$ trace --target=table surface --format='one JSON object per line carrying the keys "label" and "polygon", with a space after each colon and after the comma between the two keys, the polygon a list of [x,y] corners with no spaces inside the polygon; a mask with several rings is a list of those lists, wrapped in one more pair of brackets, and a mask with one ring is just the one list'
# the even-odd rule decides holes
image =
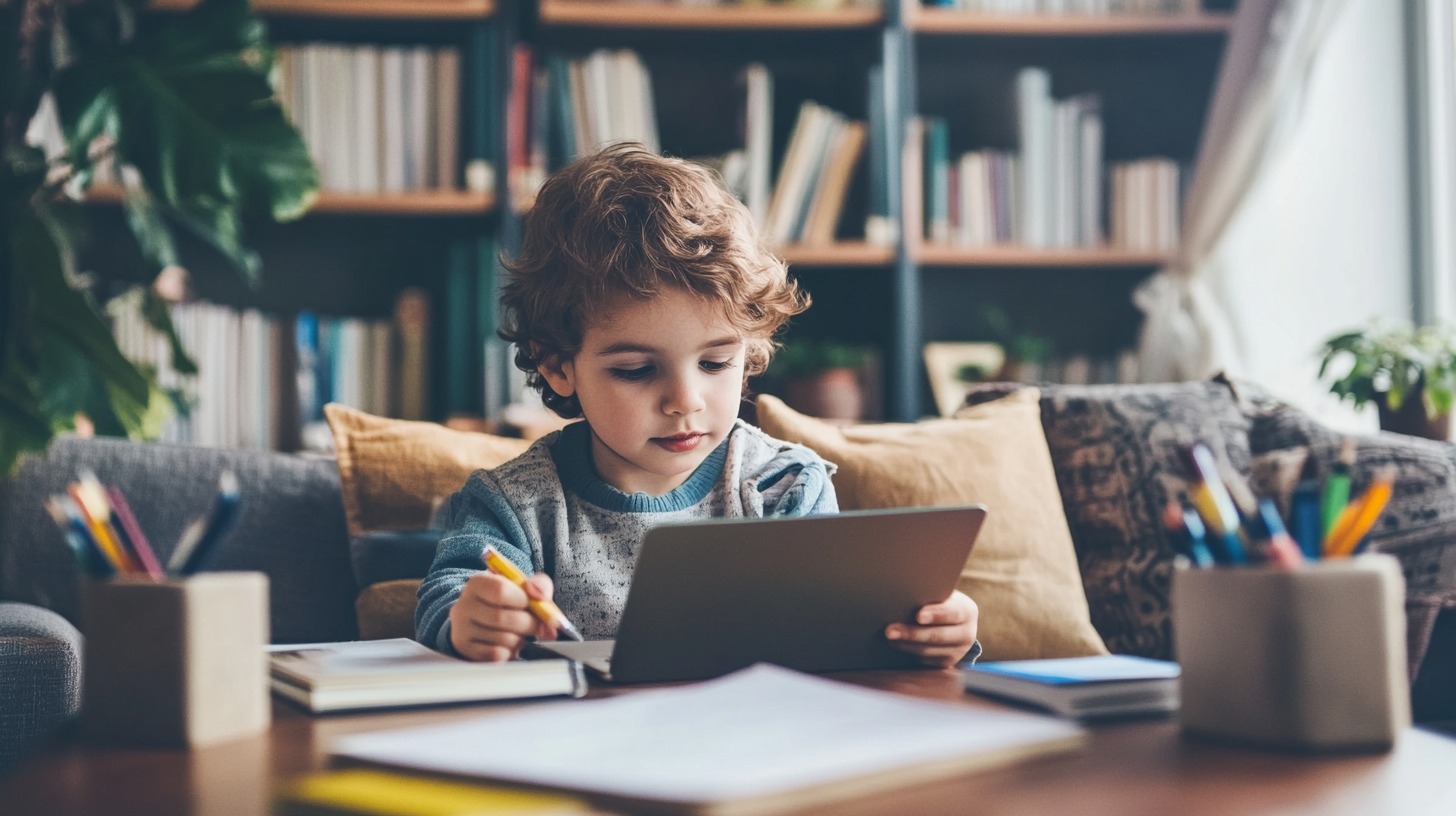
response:
{"label": "table surface", "polygon": [[[1185,814],[1320,814],[1443,814],[1456,813],[1456,740],[1418,729],[1407,731],[1391,752],[1319,756],[1209,742],[1181,734],[1175,720],[1154,718],[1091,726],[1085,749],[972,773],[953,779],[802,811],[807,814],[998,814]],[[202,814],[209,816],[262,816],[268,814],[276,787],[307,772],[328,767],[329,741],[344,734],[449,721],[466,715],[517,710],[532,703],[510,703],[314,717],[285,702],[275,700],[273,724],[266,734],[191,751],[90,744],[67,732],[41,747],[0,780],[0,812],[17,814],[143,816]],[[847,672],[834,677],[862,685],[972,707],[999,709],[1001,704],[963,692],[954,671]],[[591,697],[631,693],[631,688],[595,687]]]}

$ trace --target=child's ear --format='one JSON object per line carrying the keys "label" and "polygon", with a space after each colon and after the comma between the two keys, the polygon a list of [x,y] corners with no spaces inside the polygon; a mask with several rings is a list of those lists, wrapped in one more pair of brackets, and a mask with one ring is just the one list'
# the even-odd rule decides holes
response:
{"label": "child's ear", "polygon": [[537,367],[537,371],[556,394],[564,398],[570,397],[575,393],[574,380],[574,372],[572,363],[557,356],[550,356],[542,359]]}

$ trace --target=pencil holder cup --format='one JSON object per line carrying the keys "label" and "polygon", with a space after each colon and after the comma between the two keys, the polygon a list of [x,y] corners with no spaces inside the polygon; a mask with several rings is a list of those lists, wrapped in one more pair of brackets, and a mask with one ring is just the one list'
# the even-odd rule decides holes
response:
{"label": "pencil holder cup", "polygon": [[1181,675],[1181,726],[1188,733],[1309,751],[1388,749],[1410,724],[1410,697],[1407,677],[1403,578],[1397,561],[1389,555],[1370,554],[1348,559],[1315,562],[1297,570],[1268,566],[1177,569],[1172,588],[1172,622]]}
{"label": "pencil holder cup", "polygon": [[266,656],[269,629],[267,576],[256,572],[218,572],[156,582],[141,576],[125,576],[87,583],[82,593],[86,641],[84,649],[82,727],[87,736],[102,740],[194,747],[251,735],[266,730],[270,721]]}

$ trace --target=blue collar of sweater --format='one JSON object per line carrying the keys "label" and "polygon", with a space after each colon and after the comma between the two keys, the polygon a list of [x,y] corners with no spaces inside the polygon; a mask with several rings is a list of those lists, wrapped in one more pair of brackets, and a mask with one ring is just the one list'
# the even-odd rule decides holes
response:
{"label": "blue collar of sweater", "polygon": [[592,462],[590,429],[584,420],[564,427],[551,451],[563,488],[589,502],[610,511],[623,512],[668,512],[686,509],[698,503],[708,495],[721,476],[726,461],[728,441],[726,437],[682,485],[661,496],[652,496],[642,492],[628,494],[601,480]]}

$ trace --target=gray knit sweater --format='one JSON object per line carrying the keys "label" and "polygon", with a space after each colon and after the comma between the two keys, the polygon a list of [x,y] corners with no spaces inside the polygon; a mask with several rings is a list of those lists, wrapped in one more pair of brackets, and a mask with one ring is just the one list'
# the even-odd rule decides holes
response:
{"label": "gray knit sweater", "polygon": [[545,572],[553,578],[556,602],[587,638],[612,638],[616,632],[644,533],[654,525],[714,517],[805,516],[839,511],[830,476],[835,468],[807,448],[772,438],[741,421],[682,486],[662,496],[623,493],[599,479],[591,463],[589,428],[581,421],[539,440],[521,456],[493,470],[479,470],[443,506],[439,520],[444,532],[432,565],[418,592],[416,635],[421,642],[452,653],[448,615],[468,578],[483,567],[483,549],[489,543],[527,572]]}

